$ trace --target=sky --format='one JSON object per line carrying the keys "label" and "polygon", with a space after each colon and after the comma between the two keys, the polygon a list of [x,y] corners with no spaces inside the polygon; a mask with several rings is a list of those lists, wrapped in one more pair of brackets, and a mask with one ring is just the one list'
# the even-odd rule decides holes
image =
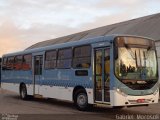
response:
{"label": "sky", "polygon": [[87,30],[103,26],[120,22],[153,14],[160,13],[160,0],[0,0],[0,58],[4,54],[23,50],[28,47],[38,42],[59,37]]}

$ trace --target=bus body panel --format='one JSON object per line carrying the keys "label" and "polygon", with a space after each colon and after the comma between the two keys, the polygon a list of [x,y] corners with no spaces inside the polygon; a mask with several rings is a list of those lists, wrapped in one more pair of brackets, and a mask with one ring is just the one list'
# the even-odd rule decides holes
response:
{"label": "bus body panel", "polygon": [[[148,90],[143,91],[153,91],[148,95],[143,95],[139,96],[133,95],[125,95],[120,93],[116,90],[122,87],[122,89],[126,87],[130,92],[137,94],[137,90],[132,90],[126,86],[117,79],[115,75],[114,54],[114,38],[117,36],[115,35],[111,36],[102,36],[90,39],[77,41],[75,42],[63,43],[58,45],[54,45],[46,47],[29,50],[24,50],[26,51],[10,54],[4,55],[3,58],[10,56],[14,56],[28,54],[32,54],[32,69],[26,71],[2,70],[2,88],[13,91],[19,93],[20,84],[23,83],[27,86],[27,95],[40,95],[47,98],[54,98],[58,99],[63,100],[73,101],[73,92],[75,87],[79,86],[85,89],[88,97],[88,104],[94,104],[101,103],[106,105],[110,104],[112,106],[123,106],[145,104],[158,103],[158,96],[159,92],[155,92],[156,86]],[[71,47],[73,51],[73,48],[79,46],[84,46],[89,44],[91,47],[91,64],[89,68],[85,68],[81,69],[70,67],[72,68],[64,69],[57,68],[55,69],[45,69],[45,56],[46,51],[53,50],[57,50],[66,48]],[[96,57],[95,52],[100,49],[102,52],[102,58],[105,59],[106,50],[109,50],[109,63],[110,61],[109,69],[110,67],[109,74],[109,99],[110,99],[107,103],[104,99],[105,86],[105,82],[103,80],[101,87],[104,89],[99,93],[103,96],[99,96],[104,100],[96,101],[96,92],[95,94],[96,88],[95,73],[96,63],[95,59]],[[36,69],[36,61],[39,62],[42,60],[41,66],[37,66],[41,68],[41,72],[37,74],[35,71]],[[128,101],[136,101],[139,99],[152,100],[147,103],[133,103]],[[76,72],[80,72],[83,71],[87,72],[87,75],[76,75]],[[103,64],[101,69],[103,69],[103,75],[105,72],[105,60],[101,60]],[[104,80],[104,75],[100,77]],[[127,94],[127,90],[126,93]]]}
{"label": "bus body panel", "polygon": [[12,91],[16,93],[19,93],[19,84],[15,83],[8,83],[2,82],[1,84],[2,88],[7,90]]}
{"label": "bus body panel", "polygon": [[[157,99],[159,96],[159,91],[158,88],[155,94],[145,95],[137,96],[127,95],[119,91],[113,90],[109,91],[111,92],[111,100],[112,98],[111,106],[130,106],[134,105],[149,104],[158,103],[158,99]],[[141,102],[142,101],[138,102],[138,100],[144,100]]]}
{"label": "bus body panel", "polygon": [[[47,85],[43,85],[39,87],[39,95],[40,95],[45,98],[53,98],[57,99],[62,100],[72,101],[73,100],[72,96],[73,98],[73,89],[75,88],[71,87],[69,87],[65,88],[67,87],[52,86],[52,87]],[[3,89],[4,89],[15,92],[15,93],[19,93],[19,87],[20,85],[16,83],[2,83],[2,85]],[[88,103],[90,104],[94,104],[93,97],[93,89],[86,88],[86,90],[88,97]],[[33,95],[33,85],[29,84],[25,84],[27,88],[27,94],[29,95]]]}

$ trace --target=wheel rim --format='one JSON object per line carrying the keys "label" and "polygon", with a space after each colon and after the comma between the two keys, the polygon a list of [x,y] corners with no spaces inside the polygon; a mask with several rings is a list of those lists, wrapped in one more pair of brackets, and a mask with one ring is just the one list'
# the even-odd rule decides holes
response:
{"label": "wheel rim", "polygon": [[86,105],[87,101],[87,96],[84,94],[80,94],[79,96],[78,94],[77,101],[78,106],[83,107]]}

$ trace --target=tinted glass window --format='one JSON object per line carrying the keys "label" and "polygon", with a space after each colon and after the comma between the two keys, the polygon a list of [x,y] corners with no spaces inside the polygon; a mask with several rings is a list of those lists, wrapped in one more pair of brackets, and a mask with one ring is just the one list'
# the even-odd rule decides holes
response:
{"label": "tinted glass window", "polygon": [[26,55],[25,54],[23,58],[23,62],[22,69],[25,70],[30,70],[32,66],[32,55],[30,54]]}
{"label": "tinted glass window", "polygon": [[86,57],[91,56],[91,46],[82,46],[80,47],[76,47],[74,50],[74,56],[75,58],[80,57]]}
{"label": "tinted glass window", "polygon": [[71,67],[72,57],[72,48],[69,48],[65,49],[59,50],[58,54],[57,67],[60,68],[70,68]]}
{"label": "tinted glass window", "polygon": [[13,70],[14,68],[14,57],[8,57],[7,64],[7,70]]}
{"label": "tinted glass window", "polygon": [[21,70],[22,68],[23,56],[17,56],[16,55],[15,60],[14,66],[15,70]]}
{"label": "tinted glass window", "polygon": [[56,68],[56,57],[57,59],[56,55],[57,57],[57,53],[54,49],[54,51],[48,51],[46,52],[45,63],[45,69],[49,69]]}
{"label": "tinted glass window", "polygon": [[42,75],[43,61],[43,56],[35,56],[34,61],[34,74],[37,75]]}
{"label": "tinted glass window", "polygon": [[58,55],[58,59],[67,59],[72,58],[72,49],[70,48],[65,49],[59,50]]}
{"label": "tinted glass window", "polygon": [[69,59],[64,59],[62,60],[58,60],[57,63],[57,67],[60,68],[71,68],[71,61],[73,60]]}
{"label": "tinted glass window", "polygon": [[56,58],[56,51],[55,50],[53,51],[47,51],[46,54],[46,60],[55,60]]}
{"label": "tinted glass window", "polygon": [[6,70],[7,68],[7,59],[8,58],[4,57],[2,63],[2,70]]}
{"label": "tinted glass window", "polygon": [[74,48],[74,52],[73,63],[73,67],[76,68],[89,68],[91,63],[91,46],[82,46]]}

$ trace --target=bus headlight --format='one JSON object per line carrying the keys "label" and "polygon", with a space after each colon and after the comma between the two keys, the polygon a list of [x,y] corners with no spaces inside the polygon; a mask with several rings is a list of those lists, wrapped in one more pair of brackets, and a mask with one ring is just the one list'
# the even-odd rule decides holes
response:
{"label": "bus headlight", "polygon": [[121,95],[126,97],[127,96],[121,89],[117,88],[115,89],[117,93],[121,94]]}
{"label": "bus headlight", "polygon": [[154,91],[153,95],[156,95],[158,93],[159,89],[155,90],[157,91]]}

